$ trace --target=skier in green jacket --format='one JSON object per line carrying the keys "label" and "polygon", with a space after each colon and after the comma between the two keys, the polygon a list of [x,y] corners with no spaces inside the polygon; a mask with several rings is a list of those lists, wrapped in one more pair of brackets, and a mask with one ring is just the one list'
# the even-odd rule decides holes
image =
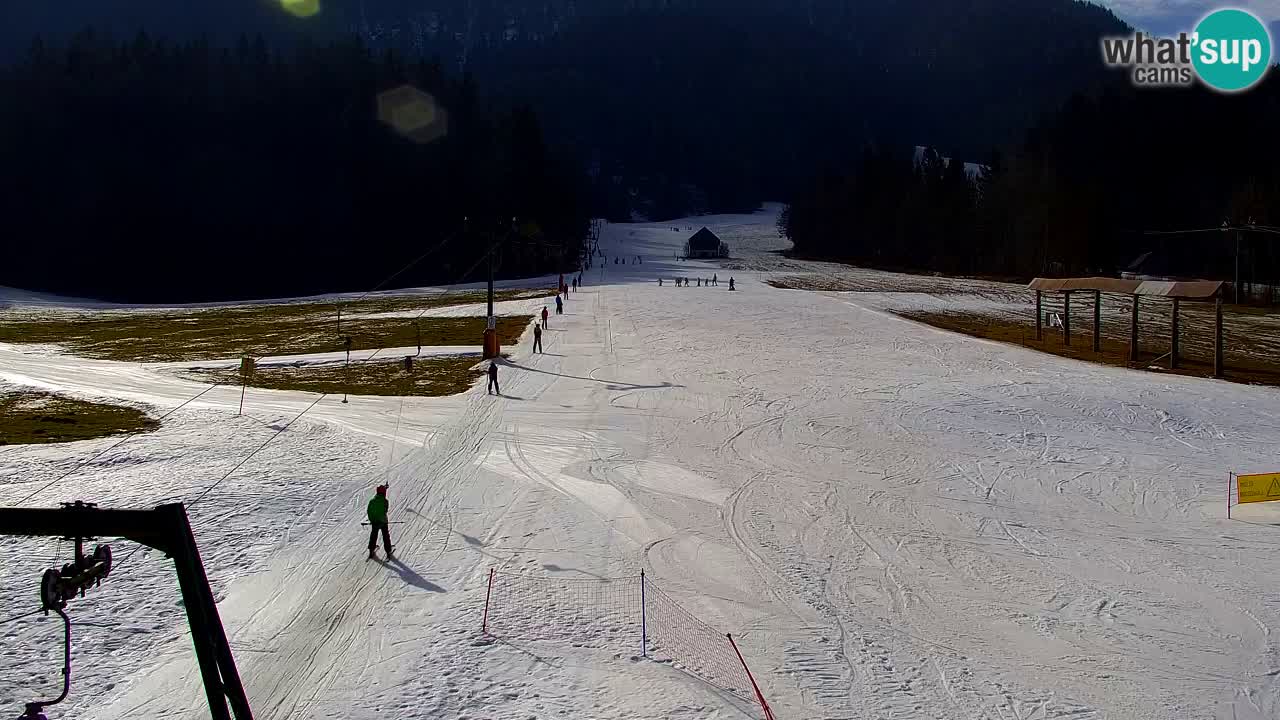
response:
{"label": "skier in green jacket", "polygon": [[378,533],[381,532],[384,549],[389,560],[392,556],[392,547],[389,535],[387,515],[389,505],[386,494],[389,485],[381,485],[376,488],[376,494],[368,503],[367,512],[371,530],[369,540],[369,558],[375,558],[375,553]]}

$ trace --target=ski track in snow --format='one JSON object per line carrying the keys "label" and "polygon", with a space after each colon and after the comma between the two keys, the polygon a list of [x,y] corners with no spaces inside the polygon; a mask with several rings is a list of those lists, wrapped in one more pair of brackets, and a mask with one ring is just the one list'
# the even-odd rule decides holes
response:
{"label": "ski track in snow", "polygon": [[[884,273],[781,257],[773,208],[751,215],[605,227],[601,246],[611,260],[583,273],[585,284],[545,333],[546,355],[532,355],[528,333],[500,374],[506,398],[487,397],[482,384],[451,398],[327,398],[189,512],[239,667],[258,718],[746,718],[759,711],[670,664],[636,658],[637,640],[610,623],[574,622],[538,602],[492,609],[525,631],[484,639],[478,628],[488,568],[540,578],[634,577],[639,571],[711,626],[734,633],[779,718],[1256,719],[1280,714],[1277,578],[1280,510],[1250,505],[1224,519],[1225,473],[1275,470],[1277,390],[1092,365],[956,335],[899,318],[894,310],[1024,303],[1015,290],[931,277],[931,292],[804,292],[770,288],[770,277],[815,273],[851,287],[885,285]],[[69,605],[75,623],[72,695],[53,715],[101,719],[208,716],[172,573],[158,553],[138,552],[96,590]],[[315,398],[311,395],[249,389],[244,417],[236,417],[239,388],[219,388],[36,497],[41,506],[75,498],[130,508],[192,498]],[[166,411],[201,388],[166,367],[81,359],[38,348],[0,345],[0,380]],[[59,624],[52,618],[0,625],[0,706],[57,694]],[[0,502],[8,506],[113,440],[0,449]],[[51,539],[0,539],[0,604],[6,616],[34,607],[39,574],[71,549]],[[397,561],[365,561],[364,503],[379,481],[390,481]],[[668,259],[703,224],[729,242],[736,257],[722,265]],[[719,288],[656,286],[656,276],[711,277]],[[612,257],[639,255],[644,265],[613,265]]]}

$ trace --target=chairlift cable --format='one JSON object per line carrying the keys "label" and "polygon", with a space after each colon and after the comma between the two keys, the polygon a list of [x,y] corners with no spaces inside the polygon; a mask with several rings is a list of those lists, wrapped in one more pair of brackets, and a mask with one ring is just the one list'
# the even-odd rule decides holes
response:
{"label": "chairlift cable", "polygon": [[[94,462],[135,437],[135,435],[125,435],[119,440],[89,458],[78,463],[67,471],[22,499],[15,506],[22,506],[38,495],[79,470],[86,465]],[[386,278],[371,290],[367,291],[356,300],[357,302],[380,289],[401,274],[419,263],[428,256],[437,251],[457,236],[460,231],[455,231],[424,253]],[[157,418],[157,422],[162,421],[215,388],[232,383],[229,379],[215,382]],[[285,342],[291,342],[296,339],[296,335]]]}
{"label": "chairlift cable", "polygon": [[192,508],[205,497],[223,481],[233,474],[286,430],[291,425],[313,408],[329,394],[323,393],[301,412],[288,422],[282,426],[271,436],[193,500],[186,505],[187,509]]}

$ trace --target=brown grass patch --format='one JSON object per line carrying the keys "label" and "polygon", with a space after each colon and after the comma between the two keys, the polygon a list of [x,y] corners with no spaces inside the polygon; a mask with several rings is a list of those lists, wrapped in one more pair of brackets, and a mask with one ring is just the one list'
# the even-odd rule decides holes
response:
{"label": "brown grass patch", "polygon": [[[483,375],[483,371],[474,368],[482,361],[479,355],[415,358],[412,371],[406,371],[402,358],[368,362],[354,362],[348,367],[343,364],[301,365],[275,365],[257,368],[249,377],[248,386],[253,388],[362,396],[445,396],[465,392],[475,379]],[[231,385],[240,385],[243,381],[238,368],[210,370],[197,369],[181,373],[186,377],[201,382],[221,382]]]}
{"label": "brown grass patch", "polygon": [[[165,311],[51,311],[36,317],[27,309],[0,313],[0,342],[19,344],[55,344],[83,357],[132,362],[188,361],[245,356],[288,355],[341,351],[346,335],[352,338],[352,350],[372,349],[380,347],[415,346],[421,337],[422,346],[479,345],[486,325],[483,317],[428,317],[415,322],[413,318],[367,318],[362,315],[385,312],[422,310],[485,301],[484,292],[383,297],[342,304],[342,325],[337,322],[338,305],[331,302],[307,302]],[[498,333],[503,344],[513,343],[527,327],[530,316],[498,317]],[[547,291],[508,290],[495,294],[498,301],[547,296]]]}
{"label": "brown grass patch", "polygon": [[[1119,332],[1117,317],[1104,318],[1100,352],[1094,352],[1092,312],[1086,319],[1073,319],[1071,345],[1064,345],[1062,329],[1044,327],[1042,340],[1035,340],[1034,310],[1024,319],[949,311],[902,311],[897,314],[937,327],[977,337],[1019,345],[1051,354],[1110,365],[1138,369],[1154,369],[1163,372],[1188,376],[1211,377],[1213,372],[1212,306],[1184,306],[1181,314],[1179,369],[1169,369],[1170,330],[1167,323],[1157,326],[1147,317],[1140,317],[1139,354],[1137,361],[1129,361],[1128,316],[1124,318],[1123,334]],[[1233,318],[1233,323],[1224,322],[1228,352],[1224,353],[1226,380],[1280,386],[1280,363],[1269,361],[1264,354],[1276,338],[1245,337],[1239,325],[1240,318]],[[1238,334],[1233,338],[1232,324]]]}
{"label": "brown grass patch", "polygon": [[160,423],[136,408],[87,401],[41,391],[0,391],[0,445],[41,444],[77,441],[130,433],[149,432],[158,428]]}

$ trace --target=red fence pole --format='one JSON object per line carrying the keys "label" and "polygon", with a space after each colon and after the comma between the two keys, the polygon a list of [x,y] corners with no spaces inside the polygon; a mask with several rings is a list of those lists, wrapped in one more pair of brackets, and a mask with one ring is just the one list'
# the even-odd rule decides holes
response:
{"label": "red fence pole", "polygon": [[487,618],[489,610],[491,593],[492,591],[494,576],[494,569],[491,567],[488,580],[488,588],[486,594],[486,599],[482,621],[482,633],[487,634]]}
{"label": "red fence pole", "polygon": [[751,683],[753,689],[764,714],[766,720],[775,720],[774,716],[768,704],[758,686],[731,634],[726,635]]}

